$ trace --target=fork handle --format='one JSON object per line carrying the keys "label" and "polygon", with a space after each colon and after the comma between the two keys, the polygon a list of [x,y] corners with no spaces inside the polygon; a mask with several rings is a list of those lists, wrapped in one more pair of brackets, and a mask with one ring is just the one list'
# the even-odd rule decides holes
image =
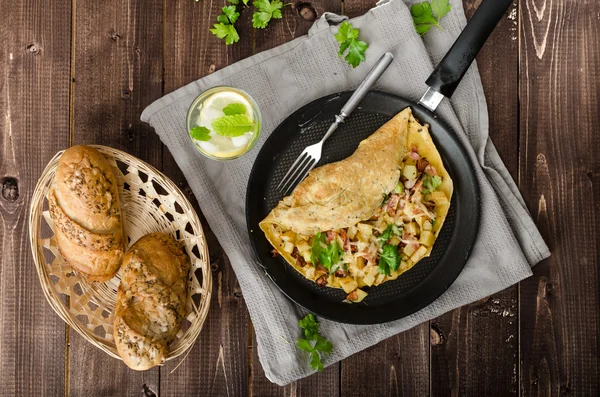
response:
{"label": "fork handle", "polygon": [[389,66],[393,59],[393,53],[387,52],[380,57],[380,58],[370,71],[368,74],[346,103],[342,109],[339,116],[342,122],[345,118],[349,116],[372,87]]}

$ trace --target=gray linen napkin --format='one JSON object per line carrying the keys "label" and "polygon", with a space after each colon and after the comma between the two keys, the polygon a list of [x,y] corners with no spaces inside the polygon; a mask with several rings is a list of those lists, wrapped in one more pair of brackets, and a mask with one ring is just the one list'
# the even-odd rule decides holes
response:
{"label": "gray linen napkin", "polygon": [[[338,45],[334,39],[335,25],[345,18],[327,12],[311,28],[308,35],[241,61],[185,86],[151,104],[142,114],[141,119],[151,124],[172,153],[194,192],[211,228],[227,253],[240,284],[256,332],[259,357],[268,379],[282,386],[312,373],[304,353],[298,350],[293,343],[300,335],[297,322],[305,311],[287,299],[261,270],[252,251],[245,223],[245,196],[249,174],[258,152],[274,128],[296,109],[317,98],[340,91],[356,88],[381,54],[390,50],[396,58],[378,83],[377,89],[417,100],[427,90],[424,81],[451,45],[466,23],[461,0],[453,0],[451,13],[443,19],[444,31],[435,28],[422,39],[415,31],[408,6],[411,1],[392,0],[351,21],[361,32],[361,38],[369,43],[366,61],[354,70],[337,57]],[[482,214],[478,239],[466,266],[452,286],[435,302],[409,317],[385,324],[368,326],[342,325],[321,319],[321,332],[333,342],[334,350],[324,363],[329,365],[398,333],[454,309],[502,290],[533,274],[529,268],[550,254],[535,226],[515,185],[488,136],[488,115],[483,91],[476,65],[472,65],[450,102],[445,100],[437,112],[461,138],[477,166],[476,173],[482,192]],[[186,129],[186,112],[193,99],[206,89],[219,85],[227,85],[244,89],[258,102],[263,115],[263,129],[259,142],[253,150],[238,160],[227,162],[212,161],[198,154],[190,142]]]}

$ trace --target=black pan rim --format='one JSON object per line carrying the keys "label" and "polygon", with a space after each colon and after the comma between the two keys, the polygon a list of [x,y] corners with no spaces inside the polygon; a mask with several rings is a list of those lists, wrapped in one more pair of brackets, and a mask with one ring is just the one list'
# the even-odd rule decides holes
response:
{"label": "black pan rim", "polygon": [[[343,308],[312,299],[313,291],[306,296],[288,291],[285,287],[286,282],[278,281],[272,276],[268,265],[261,262],[261,256],[254,231],[258,232],[258,238],[266,239],[259,228],[258,224],[254,224],[249,210],[253,204],[252,188],[258,168],[262,165],[261,152],[280,137],[276,134],[285,124],[289,118],[308,109],[314,104],[320,101],[326,101],[341,95],[351,95],[351,90],[328,95],[317,99],[301,107],[284,119],[263,144],[251,170],[246,193],[246,218],[247,228],[257,262],[267,274],[270,279],[286,297],[300,306],[320,316],[337,322],[353,324],[378,324],[393,321],[411,315],[429,305],[437,299],[451,286],[462,271],[471,253],[477,237],[480,222],[481,206],[480,186],[475,174],[473,163],[468,155],[464,146],[450,127],[436,115],[415,102],[396,95],[380,91],[371,91],[368,95],[397,101],[403,104],[402,108],[409,106],[417,118],[423,122],[434,121],[443,130],[442,134],[431,132],[435,141],[437,135],[450,139],[468,166],[467,176],[461,175],[461,178],[466,178],[473,187],[472,191],[474,203],[469,216],[473,224],[471,234],[462,258],[458,258],[447,270],[453,270],[441,275],[443,279],[441,283],[435,278],[440,276],[440,267],[434,269],[412,289],[433,283],[436,287],[434,293],[428,293],[426,298],[415,303],[411,303],[408,308],[404,307],[398,308],[390,307],[391,303],[378,306],[375,314],[370,313],[375,309],[365,305],[347,305]],[[296,272],[290,264],[285,265]],[[384,310],[386,306],[390,306],[387,311]],[[448,254],[444,252],[442,259]]]}

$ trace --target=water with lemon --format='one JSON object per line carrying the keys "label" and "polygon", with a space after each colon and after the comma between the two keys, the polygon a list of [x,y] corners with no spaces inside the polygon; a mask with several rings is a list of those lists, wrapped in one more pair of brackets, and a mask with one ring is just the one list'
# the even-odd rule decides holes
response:
{"label": "water with lemon", "polygon": [[188,112],[187,123],[189,135],[196,148],[202,153],[208,157],[216,159],[232,159],[240,156],[252,148],[256,142],[260,131],[260,113],[257,105],[247,93],[231,87],[216,87],[201,94],[192,104]]}

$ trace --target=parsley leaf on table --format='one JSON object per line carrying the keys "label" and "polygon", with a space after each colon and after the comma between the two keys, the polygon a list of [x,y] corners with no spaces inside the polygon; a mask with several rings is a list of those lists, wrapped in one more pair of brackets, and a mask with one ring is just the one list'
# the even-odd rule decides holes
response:
{"label": "parsley leaf on table", "polygon": [[311,249],[311,261],[315,267],[319,263],[323,265],[331,274],[337,270],[340,259],[343,254],[343,251],[335,239],[331,244],[327,244],[326,236],[324,233],[318,232],[314,237]]}
{"label": "parsley leaf on table", "polygon": [[397,247],[391,244],[387,244],[383,246],[383,250],[378,264],[378,268],[379,272],[389,276],[390,274],[390,270],[396,270],[400,264],[401,258],[397,251]]}
{"label": "parsley leaf on table", "polygon": [[210,131],[208,128],[201,126],[196,126],[190,130],[190,135],[193,139],[201,141],[206,141],[210,140]]}
{"label": "parsley leaf on table", "polygon": [[[239,4],[239,0],[226,0],[231,4],[237,5]],[[247,5],[249,0],[242,0],[243,4],[246,5]]]}
{"label": "parsley leaf on table", "polygon": [[220,39],[225,39],[225,44],[230,45],[240,40],[238,33],[233,24],[239,19],[240,13],[236,11],[236,7],[233,5],[231,6],[226,6],[222,8],[223,13],[217,17],[217,24],[214,24],[214,28],[210,29],[211,34],[212,33]]}
{"label": "parsley leaf on table", "polygon": [[252,3],[258,11],[254,11],[252,19],[253,27],[262,29],[267,27],[268,24],[272,18],[278,19],[282,18],[282,14],[281,10],[284,4],[279,0],[275,0],[271,1],[267,0],[257,0]]}
{"label": "parsley leaf on table", "polygon": [[440,24],[440,19],[449,13],[451,9],[451,5],[449,4],[449,0],[432,0],[430,1],[424,1],[420,3],[413,4],[411,8],[411,13],[417,33],[423,35],[429,31],[432,26],[436,26],[443,30]]}
{"label": "parsley leaf on table", "polygon": [[225,115],[245,114],[246,112],[246,108],[243,104],[239,103],[231,103],[223,108],[222,110]]}
{"label": "parsley leaf on table", "polygon": [[365,58],[364,53],[368,47],[367,43],[358,39],[360,31],[353,27],[351,23],[344,21],[340,26],[337,33],[335,34],[335,38],[341,46],[337,55],[341,58],[347,49],[348,51],[344,58],[353,68],[357,67]]}
{"label": "parsley leaf on table", "polygon": [[234,114],[232,115],[225,115],[213,121],[211,125],[215,133],[222,136],[229,137],[237,137],[242,135],[247,132],[251,131],[254,126],[254,122],[249,119],[245,114]]}
{"label": "parsley leaf on table", "polygon": [[423,186],[424,188],[422,192],[423,194],[427,194],[430,193],[439,187],[442,183],[442,179],[438,176],[436,175],[432,176],[426,175],[423,180]]}
{"label": "parsley leaf on table", "polygon": [[333,346],[331,342],[319,334],[319,323],[312,313],[307,315],[299,321],[298,325],[303,329],[303,332],[306,339],[298,339],[297,343],[297,347],[305,352],[309,353],[309,360],[311,368],[320,372],[323,370],[324,366],[321,360],[322,355],[331,353]]}

